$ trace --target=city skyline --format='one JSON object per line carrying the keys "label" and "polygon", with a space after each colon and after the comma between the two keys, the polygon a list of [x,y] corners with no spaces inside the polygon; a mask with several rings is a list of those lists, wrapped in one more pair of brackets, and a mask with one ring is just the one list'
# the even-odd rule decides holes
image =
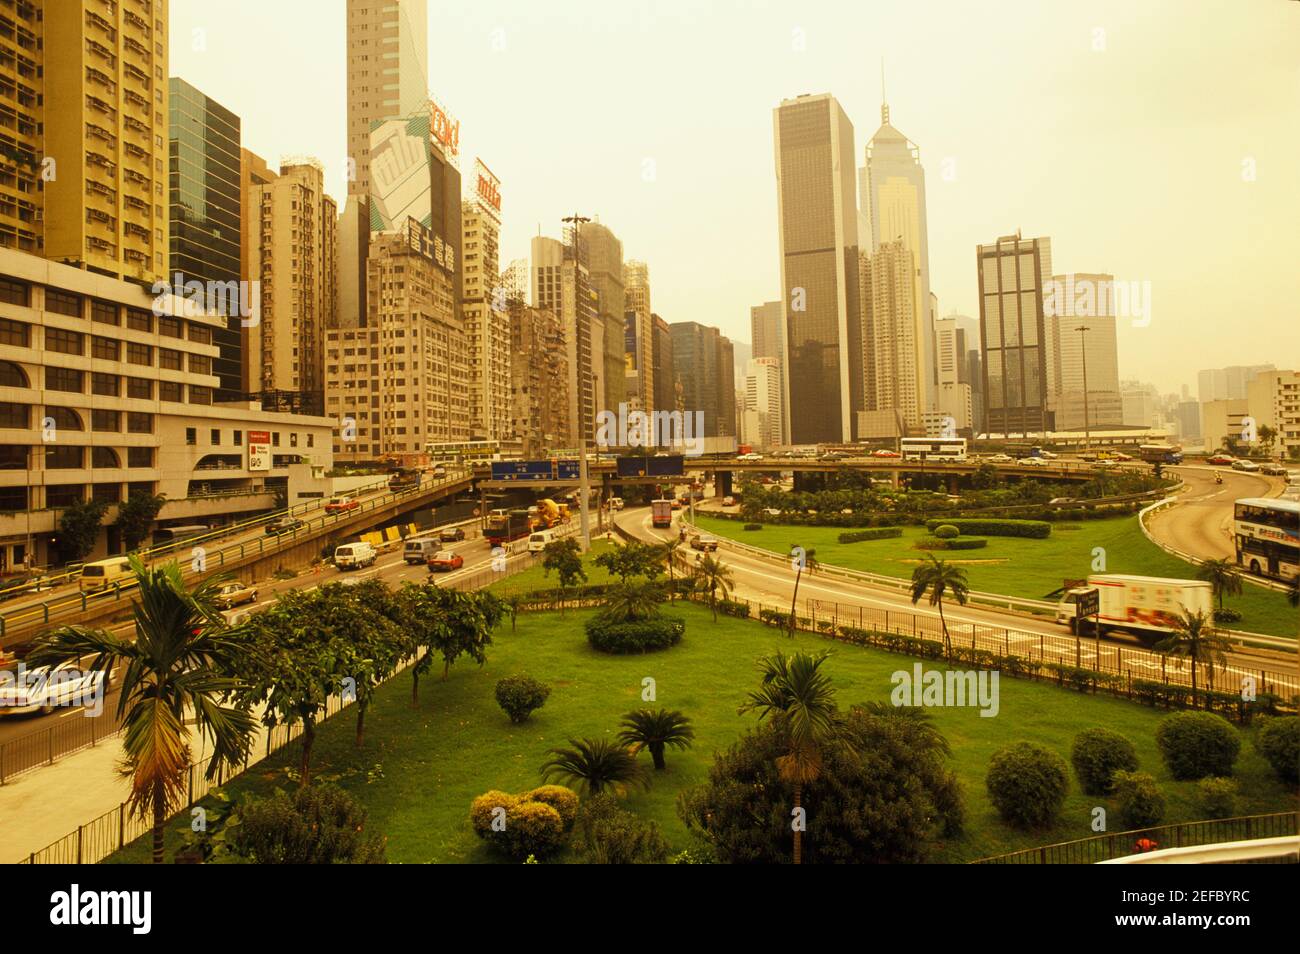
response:
{"label": "city skyline", "polygon": [[[1176,367],[1257,362],[1257,342],[1242,338],[1220,316],[1242,305],[1233,290],[1209,280],[1216,259],[1200,230],[1189,226],[1185,195],[1198,195],[1197,222],[1213,221],[1225,234],[1256,233],[1258,251],[1236,277],[1249,288],[1258,326],[1283,330],[1298,284],[1286,265],[1290,222],[1300,217],[1300,199],[1281,172],[1300,146],[1294,79],[1285,54],[1297,31],[1280,4],[1241,8],[1212,3],[1187,11],[1174,4],[1149,5],[1137,14],[1118,4],[1099,4],[1086,11],[1046,11],[1014,4],[1001,19],[1019,27],[996,34],[959,6],[944,6],[938,32],[900,4],[869,16],[816,5],[795,14],[761,2],[746,19],[669,3],[622,11],[576,3],[546,14],[486,3],[430,15],[430,90],[461,122],[462,165],[479,154],[499,173],[503,197],[502,262],[525,256],[533,234],[554,234],[573,204],[623,237],[626,256],[648,262],[656,274],[656,310],[670,319],[715,324],[737,341],[747,338],[748,308],[778,295],[779,267],[770,149],[770,110],[783,98],[827,91],[840,100],[858,132],[853,148],[858,159],[881,103],[879,62],[886,60],[889,102],[928,171],[931,286],[942,314],[978,312],[968,261],[975,245],[1011,231],[1052,236],[1061,269],[1090,268],[1153,286],[1151,324],[1120,322],[1118,340],[1122,375],[1150,374],[1163,393],[1193,381]],[[274,163],[282,155],[316,154],[326,168],[326,191],[343,207],[346,125],[336,106],[347,99],[344,0],[316,4],[309,22],[295,3],[260,5],[234,0],[222,18],[250,17],[265,25],[257,31],[227,31],[193,0],[176,0],[171,11],[174,73],[243,118],[245,145]],[[558,89],[582,89],[588,108],[604,117],[598,133],[576,123],[570,146],[523,150],[517,145],[553,134],[553,114],[501,89],[527,89],[540,74]],[[1207,71],[1181,54],[1212,18],[1226,68]],[[972,92],[1008,70],[1039,76],[1019,97],[981,102]],[[611,88],[584,86],[598,62],[659,77],[663,83]],[[603,37],[614,42],[587,44],[580,68],[552,55],[561,38]],[[725,239],[738,266],[720,283],[704,249]],[[942,76],[969,76],[957,89],[918,67],[937,58],[947,63]],[[681,77],[667,77],[654,66],[668,53],[689,65]],[[256,74],[224,68],[233,56],[252,56],[266,66]],[[1054,43],[1026,43],[1021,33],[1058,37]],[[276,43],[289,24],[303,42]],[[1161,78],[1133,89],[1134,75]],[[1019,133],[1033,114],[1034,135]],[[1252,161],[1255,181],[1242,180]]]}

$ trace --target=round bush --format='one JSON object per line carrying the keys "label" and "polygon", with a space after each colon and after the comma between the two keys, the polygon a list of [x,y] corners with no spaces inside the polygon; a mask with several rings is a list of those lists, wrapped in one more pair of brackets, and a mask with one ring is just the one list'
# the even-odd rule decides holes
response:
{"label": "round bush", "polygon": [[520,796],[523,800],[537,802],[548,805],[555,809],[560,816],[566,830],[571,828],[575,821],[578,813],[579,801],[578,795],[572,790],[566,787],[558,785],[543,785]]}
{"label": "round bush", "polygon": [[1198,784],[1198,798],[1203,816],[1210,819],[1218,819],[1235,817],[1237,813],[1237,797],[1238,786],[1236,781],[1230,778],[1205,777]]}
{"label": "round bush", "polygon": [[1241,613],[1229,607],[1223,607],[1214,609],[1213,614],[1214,622],[1226,625],[1240,622],[1242,618]]}
{"label": "round bush", "polygon": [[533,711],[543,706],[550,693],[550,687],[542,683],[525,673],[507,676],[498,681],[495,687],[495,697],[498,704],[507,714],[512,722],[518,724],[527,720]]}
{"label": "round bush", "polygon": [[990,798],[1002,819],[1012,825],[1024,828],[1040,828],[1053,824],[1068,793],[1068,771],[1065,761],[1049,750],[1035,743],[1019,742],[998,751],[992,757],[986,777],[986,785]]}
{"label": "round bush", "polygon": [[551,805],[533,801],[519,802],[513,811],[508,811],[506,821],[506,833],[509,853],[513,858],[522,859],[532,855],[542,859],[560,850],[565,845],[567,832],[560,813]]}
{"label": "round bush", "polygon": [[589,643],[594,650],[614,654],[642,653],[666,649],[680,642],[685,630],[685,621],[678,618],[664,617],[622,622],[610,622],[598,616],[588,620],[585,625]]}
{"label": "round bush", "polygon": [[1149,828],[1159,824],[1164,819],[1165,799],[1154,778],[1147,773],[1120,771],[1115,774],[1113,781],[1121,824],[1127,829]]}
{"label": "round bush", "polygon": [[[472,826],[479,837],[495,848],[504,852],[509,852],[507,830],[510,814],[518,804],[516,796],[497,790],[491,790],[475,798],[471,803],[470,818]],[[504,809],[504,817],[498,810]]]}
{"label": "round bush", "polygon": [[1254,744],[1256,749],[1269,763],[1280,779],[1293,785],[1300,784],[1300,716],[1268,718],[1257,733]]}
{"label": "round bush", "polygon": [[519,795],[493,790],[476,797],[471,804],[470,819],[476,834],[493,848],[517,860],[522,860],[532,855],[542,859],[564,847],[577,814],[577,795],[564,787],[547,785]]}
{"label": "round bush", "polygon": [[760,531],[764,528],[761,524],[755,523],[748,523],[743,526],[743,530],[748,531]]}
{"label": "round bush", "polygon": [[1240,748],[1240,738],[1236,729],[1222,716],[1206,712],[1182,712],[1163,718],[1156,732],[1156,741],[1166,765],[1176,780],[1194,780],[1209,776],[1231,776]]}
{"label": "round bush", "polygon": [[1107,728],[1093,727],[1079,733],[1073,740],[1070,758],[1082,790],[1086,794],[1100,796],[1109,794],[1113,786],[1113,776],[1118,771],[1135,771],[1139,765],[1134,745],[1125,737]]}
{"label": "round bush", "polygon": [[957,538],[961,532],[959,528],[950,524],[943,524],[936,527],[933,532],[935,537],[946,540]]}

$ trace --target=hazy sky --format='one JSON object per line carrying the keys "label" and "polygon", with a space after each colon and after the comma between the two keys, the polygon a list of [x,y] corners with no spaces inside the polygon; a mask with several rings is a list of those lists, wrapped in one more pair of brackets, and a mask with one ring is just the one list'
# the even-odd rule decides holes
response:
{"label": "hazy sky", "polygon": [[[1120,375],[1152,381],[1166,392],[1194,382],[1198,368],[1271,361],[1281,367],[1300,367],[1300,8],[1293,0],[1096,0],[1084,4],[1041,0],[772,2],[761,0],[429,0],[430,89],[461,121],[462,171],[479,155],[503,179],[502,265],[527,254],[532,234],[560,235],[560,218],[575,211],[598,218],[623,239],[625,256],[649,262],[654,310],[669,321],[696,320],[748,342],[750,305],[774,298],[780,291],[771,108],[800,93],[833,92],[854,122],[857,159],[879,123],[881,57],[885,59],[892,123],[919,146],[927,174],[931,281],[942,311],[978,316],[975,245],[1015,231],[1052,238],[1055,271],[1111,272],[1120,280],[1151,283],[1151,321],[1143,328],[1120,322]],[[312,154],[324,162],[335,198],[345,196],[345,0],[172,0],[172,70],[242,117],[244,145],[274,163],[286,155]]]}

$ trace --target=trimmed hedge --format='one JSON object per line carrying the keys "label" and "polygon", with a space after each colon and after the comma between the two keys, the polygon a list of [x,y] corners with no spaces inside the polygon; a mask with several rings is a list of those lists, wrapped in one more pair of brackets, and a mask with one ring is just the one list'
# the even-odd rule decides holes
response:
{"label": "trimmed hedge", "polygon": [[1240,750],[1241,741],[1238,731],[1222,716],[1207,712],[1193,711],[1174,714],[1163,719],[1156,731],[1156,741],[1166,764],[1174,778],[1180,780],[1196,780],[1209,776],[1230,777]]}
{"label": "trimmed hedge", "polygon": [[748,531],[760,531],[763,529],[763,525],[758,523],[747,523],[743,526],[743,530]]}
{"label": "trimmed hedge", "polygon": [[914,548],[925,550],[971,550],[985,547],[987,543],[986,538],[973,536],[942,539],[938,538],[931,539],[921,538],[914,542]]}
{"label": "trimmed hedge", "polygon": [[1095,726],[1078,733],[1073,740],[1070,757],[1081,788],[1085,794],[1097,796],[1107,795],[1113,790],[1115,774],[1120,771],[1134,772],[1139,767],[1136,751],[1131,741],[1113,730]]}
{"label": "trimmed hedge", "polygon": [[961,534],[974,534],[1041,539],[1047,538],[1051,532],[1051,524],[1046,521],[1038,520],[958,518],[941,520],[928,520],[925,527],[932,532],[941,525],[955,526]]}
{"label": "trimmed hedge", "polygon": [[717,607],[718,611],[722,614],[738,618],[746,619],[750,618],[750,608],[748,603],[741,601],[724,600],[718,600]]}
{"label": "trimmed hedge", "polygon": [[685,629],[685,620],[672,617],[659,617],[643,620],[616,622],[607,621],[599,617],[594,617],[585,623],[589,644],[598,651],[617,655],[651,652],[669,648],[681,641]]}
{"label": "trimmed hedge", "polygon": [[1065,761],[1053,752],[1035,743],[1022,741],[999,750],[991,758],[985,784],[991,801],[1004,821],[1016,827],[1031,829],[1049,827],[1058,817],[1069,789],[1068,772]]}
{"label": "trimmed hedge", "polygon": [[1258,732],[1254,741],[1255,748],[1269,763],[1280,779],[1293,785],[1300,784],[1300,715],[1267,719]]}
{"label": "trimmed hedge", "polygon": [[950,540],[959,537],[961,532],[959,527],[947,523],[936,526],[932,531],[935,537],[944,540]]}
{"label": "trimmed hedge", "polygon": [[838,535],[838,542],[844,544],[881,539],[902,537],[902,529],[898,527],[877,527],[868,529],[843,533]]}

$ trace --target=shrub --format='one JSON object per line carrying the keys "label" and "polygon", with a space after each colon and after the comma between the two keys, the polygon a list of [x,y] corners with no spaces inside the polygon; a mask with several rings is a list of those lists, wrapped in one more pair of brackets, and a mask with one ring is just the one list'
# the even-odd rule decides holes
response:
{"label": "shrub", "polygon": [[895,538],[902,536],[902,529],[898,527],[878,527],[869,529],[845,532],[838,535],[838,542],[844,544],[878,539]]}
{"label": "shrub", "polygon": [[788,628],[790,623],[790,614],[771,609],[761,609],[759,615],[760,620],[769,625],[784,628]]}
{"label": "shrub", "polygon": [[1068,789],[1068,772],[1066,764],[1058,755],[1037,744],[1023,741],[1001,749],[992,756],[986,778],[986,785],[990,798],[1003,820],[1012,825],[1024,828],[1043,828],[1054,822],[1064,802]]}
{"label": "shrub", "polygon": [[1205,818],[1215,819],[1236,817],[1237,812],[1237,797],[1238,783],[1231,778],[1211,777],[1202,778],[1198,784],[1198,797],[1202,813]]}
{"label": "shrub", "polygon": [[572,827],[578,814],[579,802],[578,795],[572,790],[566,787],[558,785],[543,785],[519,796],[524,800],[538,802],[549,805],[556,810],[567,829]]}
{"label": "shrub", "polygon": [[748,531],[760,531],[764,528],[762,524],[754,523],[748,523],[743,526],[743,530]]}
{"label": "shrub", "polygon": [[1044,539],[1051,534],[1051,524],[1045,521],[1033,520],[965,518],[954,518],[945,520],[930,520],[926,522],[927,529],[932,532],[940,525],[955,526],[961,534],[978,534],[990,536],[1002,536]]}
{"label": "shrub", "polygon": [[933,530],[934,536],[940,539],[947,540],[953,539],[959,536],[961,531],[958,527],[951,524],[941,524]]}
{"label": "shrub", "polygon": [[598,651],[614,654],[627,654],[651,652],[668,648],[679,643],[685,631],[685,621],[679,618],[666,617],[624,622],[613,622],[594,617],[585,623],[589,645]]}
{"label": "shrub", "polygon": [[504,677],[496,683],[495,696],[498,705],[507,713],[512,723],[519,724],[527,720],[533,711],[543,706],[550,693],[550,687],[542,683],[525,673]]}
{"label": "shrub", "polygon": [[549,804],[533,801],[520,801],[512,811],[508,810],[506,818],[506,832],[509,855],[517,859],[526,858],[531,855],[541,858],[555,853],[565,846],[568,833],[559,812]]}
{"label": "shrub", "polygon": [[971,536],[949,539],[927,538],[921,538],[914,542],[914,548],[925,550],[968,550],[986,547],[988,541],[984,538]]}
{"label": "shrub", "polygon": [[1084,794],[1101,796],[1109,794],[1113,786],[1113,776],[1118,771],[1135,771],[1139,765],[1134,746],[1127,738],[1109,729],[1096,727],[1082,731],[1074,737],[1071,749],[1071,762]]}
{"label": "shrub", "polygon": [[1222,717],[1212,713],[1195,711],[1178,713],[1164,718],[1156,730],[1156,740],[1166,764],[1174,778],[1180,780],[1194,780],[1209,776],[1231,776],[1240,748],[1240,734]]}
{"label": "shrub", "polygon": [[590,799],[584,804],[581,813],[579,845],[583,861],[594,864],[658,864],[668,861],[669,847],[655,822],[644,820],[632,812],[621,807],[612,795],[604,794]]}
{"label": "shrub", "polygon": [[1154,778],[1147,773],[1120,771],[1114,775],[1114,792],[1118,802],[1118,808],[1121,824],[1127,829],[1148,828],[1159,824],[1164,819],[1165,799]]}
{"label": "shrub", "polygon": [[517,796],[494,789],[474,799],[470,809],[470,821],[477,835],[493,848],[516,860],[523,860],[532,856],[543,858],[559,851],[566,843],[578,811],[577,795],[562,786],[546,785]]}
{"label": "shrub", "polygon": [[726,615],[746,619],[750,617],[750,608],[748,604],[742,601],[720,600],[717,605],[718,611]]}
{"label": "shrub", "polygon": [[385,862],[383,838],[365,831],[367,813],[348,793],[336,786],[317,783],[298,790],[291,796],[277,790],[270,798],[250,798],[238,807],[238,824],[226,825],[227,842],[236,854],[259,864],[380,864]]}
{"label": "shrub", "polygon": [[1241,613],[1229,607],[1216,608],[1213,612],[1213,621],[1220,624],[1231,624],[1240,622],[1242,618]]}
{"label": "shrub", "polygon": [[1267,719],[1257,733],[1254,743],[1256,749],[1269,763],[1280,779],[1293,785],[1300,784],[1300,715]]}

